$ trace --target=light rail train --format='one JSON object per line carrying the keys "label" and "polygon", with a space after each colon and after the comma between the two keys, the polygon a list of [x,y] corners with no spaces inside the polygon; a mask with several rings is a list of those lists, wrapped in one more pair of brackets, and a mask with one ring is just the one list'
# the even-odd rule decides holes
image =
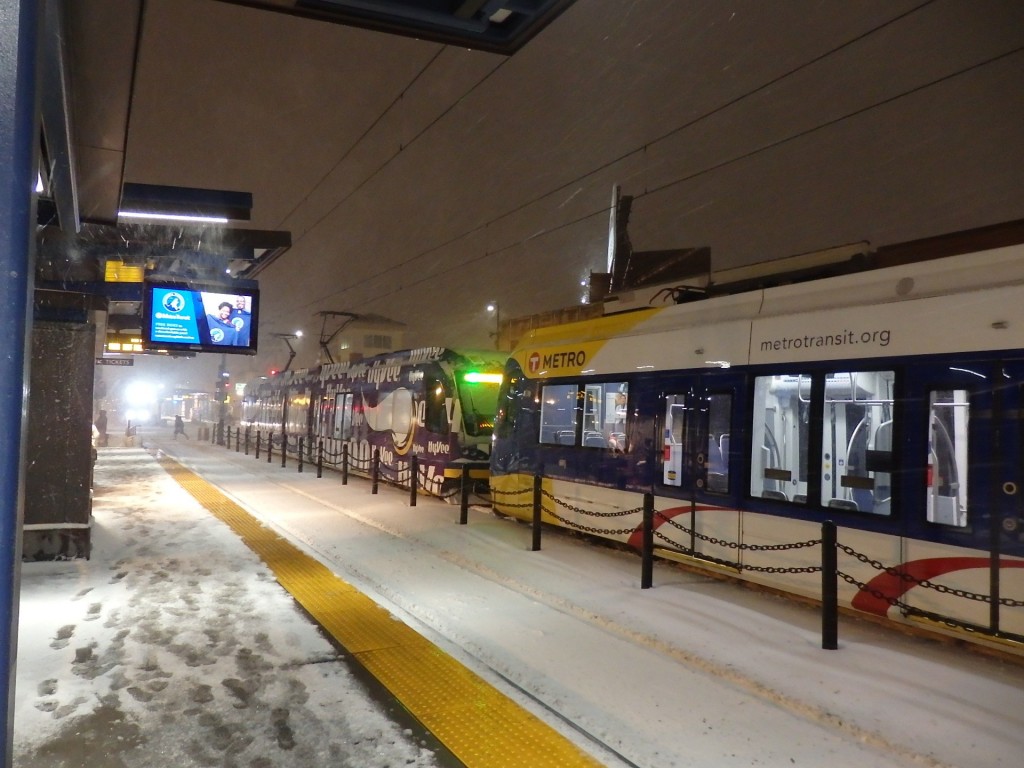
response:
{"label": "light rail train", "polygon": [[538,475],[545,495],[543,521],[640,547],[642,494],[653,493],[657,552],[665,556],[779,590],[815,599],[821,597],[820,540],[823,520],[838,525],[839,605],[1024,655],[1024,245],[1018,244],[634,311],[532,332],[520,342],[507,364],[496,418],[490,477],[496,511],[524,518],[532,514],[522,500]]}
{"label": "light rail train", "polygon": [[353,362],[331,364],[282,373],[248,384],[243,400],[242,424],[253,439],[257,430],[265,440],[272,434],[278,447],[283,434],[293,453],[302,437],[305,455],[316,457],[322,443],[327,466],[337,466],[346,450],[354,473],[367,475],[374,450],[378,450],[384,478],[407,484],[411,457],[417,456],[420,488],[437,495],[450,495],[461,481],[460,461],[483,465],[486,474],[497,394],[506,355],[431,347],[387,353]]}

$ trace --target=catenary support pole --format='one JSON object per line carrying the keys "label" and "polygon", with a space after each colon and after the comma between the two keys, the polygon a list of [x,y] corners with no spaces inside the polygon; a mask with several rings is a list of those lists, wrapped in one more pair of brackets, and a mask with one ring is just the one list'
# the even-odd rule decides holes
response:
{"label": "catenary support pole", "polygon": [[13,708],[21,566],[21,527],[23,518],[28,384],[29,380],[29,344],[35,217],[36,160],[38,156],[39,114],[37,86],[42,4],[34,0],[0,0],[0,165],[3,182],[0,186],[0,265],[4,279],[0,281],[0,327],[4,328],[0,374],[0,431],[6,448],[0,454],[0,601],[0,689],[0,704],[6,737],[0,740],[0,766],[12,765]]}

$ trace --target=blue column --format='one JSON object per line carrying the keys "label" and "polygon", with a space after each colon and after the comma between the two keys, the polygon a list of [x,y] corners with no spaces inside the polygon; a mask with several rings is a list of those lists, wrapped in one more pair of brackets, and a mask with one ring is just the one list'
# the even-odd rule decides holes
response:
{"label": "blue column", "polygon": [[39,41],[39,2],[35,0],[0,0],[0,185],[0,330],[0,442],[0,607],[0,704],[6,731],[0,743],[0,765],[12,765],[14,677],[17,643],[23,504],[25,436],[28,385],[29,345],[35,217],[34,190],[36,179],[38,120],[37,81]]}

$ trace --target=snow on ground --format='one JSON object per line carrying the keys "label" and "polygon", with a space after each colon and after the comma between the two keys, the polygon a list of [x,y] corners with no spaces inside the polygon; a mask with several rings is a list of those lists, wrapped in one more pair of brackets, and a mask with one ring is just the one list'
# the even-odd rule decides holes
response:
{"label": "snow on ground", "polygon": [[267,567],[222,524],[205,511],[141,449],[104,449],[96,469],[94,552],[89,561],[30,563],[23,566],[15,711],[14,766],[249,766],[253,768],[280,766],[434,766],[433,755],[393,721],[353,678],[335,650],[277,584]]}
{"label": "snow on ground", "polygon": [[[375,497],[362,479],[343,487],[336,475],[315,476],[197,442],[171,442],[156,432],[143,436],[147,447],[171,453],[486,679],[612,767],[681,768],[692,766],[954,766],[986,768],[1018,766],[1024,750],[1024,667],[848,619],[841,620],[839,651],[820,649],[820,615],[810,607],[658,563],[652,590],[639,590],[640,564],[637,556],[546,533],[541,552],[531,552],[529,527],[474,508],[468,526],[457,526],[458,508],[424,497],[411,510],[405,492],[385,487]],[[248,550],[169,479],[144,450],[102,450],[97,470],[96,553],[89,562],[27,564],[24,574],[15,730],[17,765],[75,765],[47,758],[58,745],[81,741],[95,754],[118,755],[114,762],[83,761],[80,765],[347,765],[365,767],[433,764],[439,759],[413,731],[391,724]]]}

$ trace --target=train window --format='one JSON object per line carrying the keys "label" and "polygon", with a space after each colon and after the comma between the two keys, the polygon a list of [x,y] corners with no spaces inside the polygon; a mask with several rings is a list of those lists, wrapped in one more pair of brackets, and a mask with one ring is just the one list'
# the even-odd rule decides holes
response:
{"label": "train window", "polygon": [[969,405],[968,391],[959,389],[953,390],[946,389],[930,391],[929,432],[926,480],[927,486],[927,520],[934,523],[965,528],[968,523],[968,477],[967,472]]}
{"label": "train window", "polygon": [[497,409],[498,397],[503,374],[492,372],[469,371],[460,371],[457,377],[457,385],[460,396],[465,433],[472,437],[486,436],[492,433],[494,425],[494,415]]}
{"label": "train window", "polygon": [[707,478],[706,489],[713,493],[727,493],[729,489],[730,422],[732,407],[732,395],[727,393],[709,394],[707,399],[708,415],[708,443],[706,463]]}
{"label": "train window", "polygon": [[662,482],[666,485],[681,487],[686,473],[688,451],[692,450],[692,444],[688,448],[687,431],[692,428],[689,423],[685,394],[672,394],[665,397],[665,411]]}
{"label": "train window", "polygon": [[755,378],[753,414],[757,414],[752,425],[753,435],[751,459],[750,494],[755,497],[789,500],[806,493],[811,383],[811,376],[806,374],[792,375],[760,376]]}
{"label": "train window", "polygon": [[345,440],[351,439],[352,427],[352,405],[353,397],[352,393],[345,393],[336,395],[334,414],[335,418],[333,434],[334,438]]}
{"label": "train window", "polygon": [[628,392],[628,382],[608,382],[604,383],[585,384],[549,385],[542,388],[540,429],[538,439],[540,443],[577,446],[626,451],[626,423]]}
{"label": "train window", "polygon": [[894,371],[845,371],[830,373],[826,376],[822,426],[821,496],[820,501],[823,506],[882,515],[890,515],[891,479],[891,437]]}
{"label": "train window", "polygon": [[437,376],[427,373],[423,381],[425,402],[424,425],[427,430],[436,434],[445,435],[449,433],[448,408],[448,402],[451,397],[443,382]]}
{"label": "train window", "polygon": [[662,482],[666,485],[681,487],[694,483],[711,493],[725,493],[729,492],[728,459],[730,447],[730,426],[732,395],[728,393],[699,395],[670,394],[665,396],[664,439],[662,450]]}
{"label": "train window", "polygon": [[301,390],[291,395],[287,402],[285,427],[290,434],[305,434],[308,430],[310,413],[309,408],[311,397],[309,390]]}
{"label": "train window", "polygon": [[573,384],[543,386],[541,393],[541,409],[539,442],[545,444],[574,445],[578,418],[577,402],[578,396],[578,385]]}
{"label": "train window", "polygon": [[584,447],[609,448],[624,450],[626,413],[628,394],[628,382],[610,382],[597,384],[586,384],[583,402],[583,424],[582,443]]}

